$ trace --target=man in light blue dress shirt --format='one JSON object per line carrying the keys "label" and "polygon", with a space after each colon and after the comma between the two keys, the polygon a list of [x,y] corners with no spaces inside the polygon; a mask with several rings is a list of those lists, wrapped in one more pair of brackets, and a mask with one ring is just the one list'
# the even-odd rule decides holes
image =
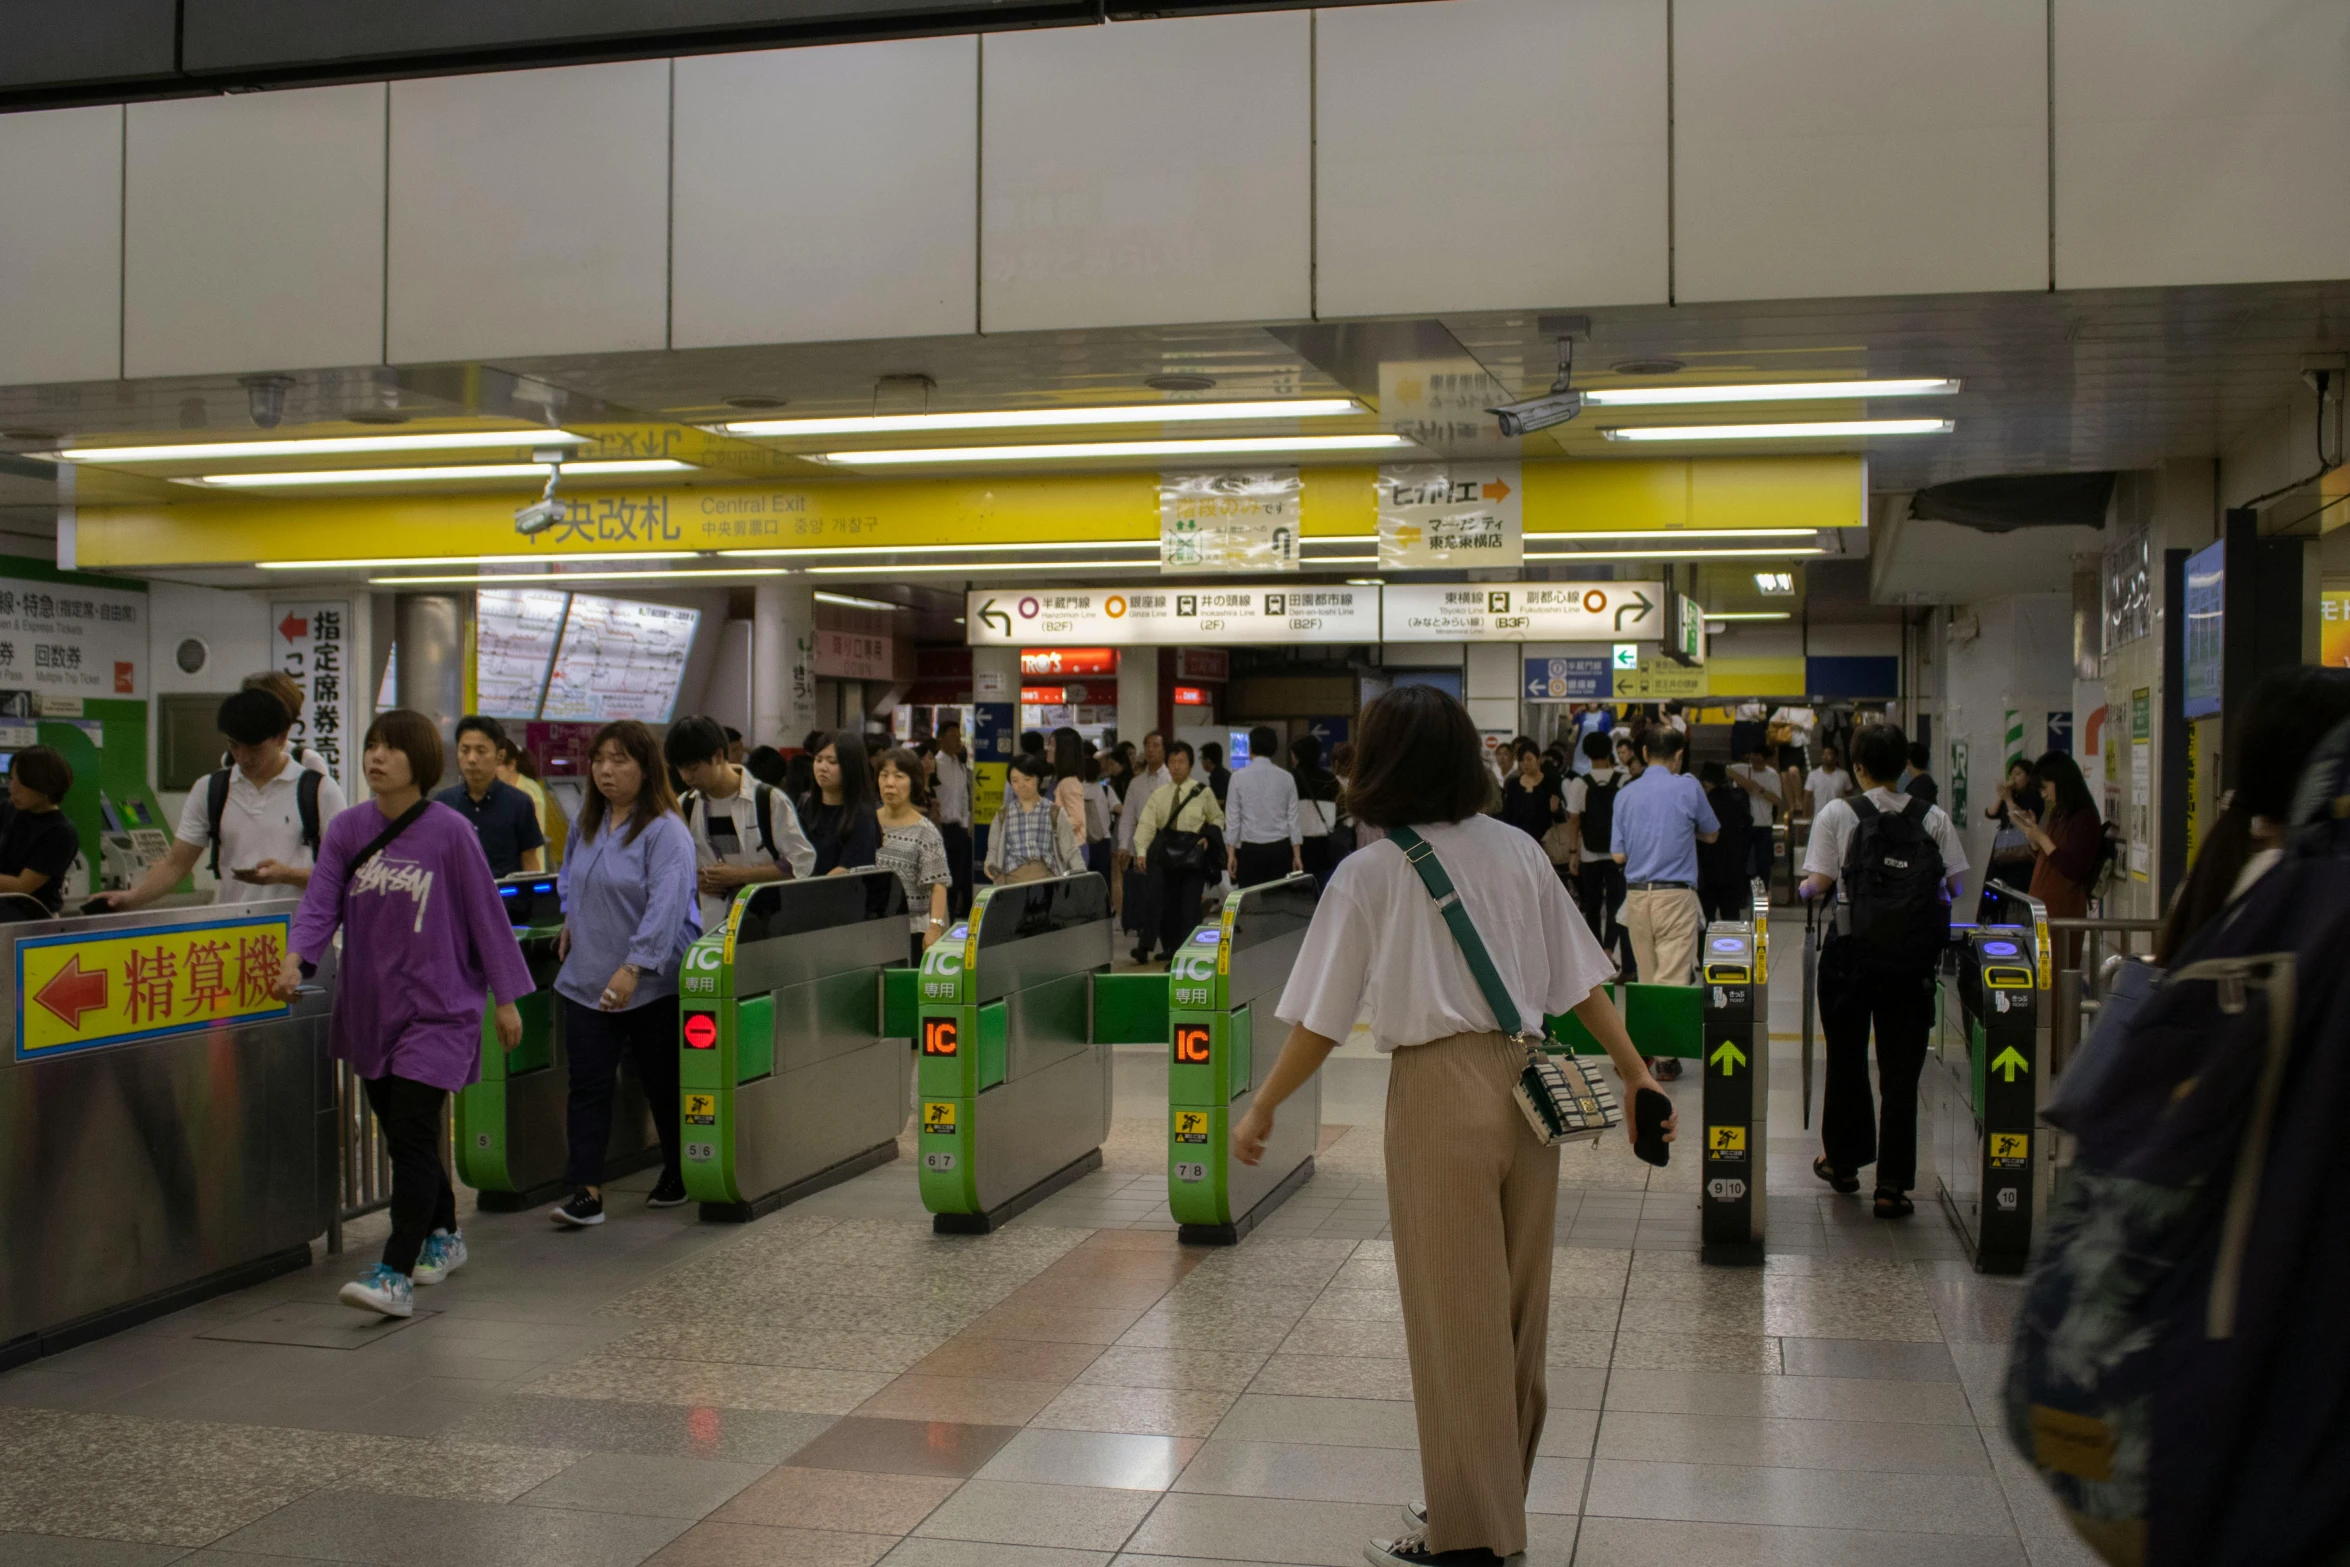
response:
{"label": "man in light blue dress shirt", "polygon": [[1715,841],[1720,825],[1697,781],[1681,772],[1685,741],[1675,730],[1649,730],[1645,740],[1646,768],[1616,797],[1610,845],[1613,858],[1625,867],[1626,893],[1623,922],[1631,942],[1640,980],[1653,983],[1690,984],[1703,930],[1703,914],[1698,892],[1697,843]]}

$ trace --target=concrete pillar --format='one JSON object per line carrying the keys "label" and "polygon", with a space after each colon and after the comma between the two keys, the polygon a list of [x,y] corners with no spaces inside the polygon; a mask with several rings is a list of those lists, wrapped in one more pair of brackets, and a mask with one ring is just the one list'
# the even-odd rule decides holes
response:
{"label": "concrete pillar", "polygon": [[752,652],[752,728],[748,737],[750,745],[769,744],[783,750],[798,747],[817,721],[812,584],[803,577],[760,579],[755,588]]}
{"label": "concrete pillar", "polygon": [[1158,726],[1160,695],[1157,648],[1129,648],[1121,650],[1117,682],[1117,735],[1120,741],[1132,741],[1139,748],[1143,737]]}
{"label": "concrete pillar", "polygon": [[1519,643],[1470,643],[1465,650],[1464,685],[1465,706],[1481,732],[1508,731],[1513,737],[1520,729],[1521,682],[1522,662]]}
{"label": "concrete pillar", "polygon": [[419,712],[432,719],[441,734],[446,752],[443,780],[420,780],[428,790],[455,776],[454,733],[456,722],[463,716],[465,624],[471,600],[448,594],[406,594],[398,596],[396,608],[397,668],[395,694],[400,707]]}

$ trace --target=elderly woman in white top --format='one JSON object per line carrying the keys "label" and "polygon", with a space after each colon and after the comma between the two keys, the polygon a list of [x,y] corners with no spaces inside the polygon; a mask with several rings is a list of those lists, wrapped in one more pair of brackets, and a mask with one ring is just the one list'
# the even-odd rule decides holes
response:
{"label": "elderly woman in white top", "polygon": [[[1407,1509],[1418,1529],[1370,1546],[1373,1563],[1497,1562],[1526,1548],[1525,1489],[1546,1413],[1544,1366],[1559,1152],[1536,1137],[1513,1097],[1525,1049],[1504,1035],[1437,903],[1393,837],[1348,855],[1331,876],[1276,1014],[1292,1028],[1276,1067],[1230,1135],[1234,1157],[1256,1163],[1279,1107],[1363,1017],[1391,1063],[1385,1142],[1391,1224],[1413,1382],[1426,1502]],[[1490,790],[1479,734],[1460,703],[1429,687],[1396,687],[1364,711],[1347,802],[1362,821],[1393,831],[1411,827],[1440,860],[1523,1021],[1571,1011],[1606,1049],[1622,1080],[1625,1105],[1656,1086],[1601,985],[1614,971],[1533,837],[1481,812]]]}

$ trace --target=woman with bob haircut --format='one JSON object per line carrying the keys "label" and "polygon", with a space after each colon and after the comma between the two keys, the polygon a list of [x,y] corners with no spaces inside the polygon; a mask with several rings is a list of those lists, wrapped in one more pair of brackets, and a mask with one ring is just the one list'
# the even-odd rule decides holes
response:
{"label": "woman with bob haircut", "polygon": [[447,1095],[479,1079],[485,994],[494,1003],[496,1033],[504,1049],[519,1045],[524,1027],[515,1001],[534,989],[474,827],[465,814],[423,796],[443,775],[443,745],[435,724],[421,713],[398,708],[378,715],[365,733],[361,763],[374,807],[342,810],[328,823],[290,934],[275,993],[290,1002],[304,974],[314,973],[340,928],[344,938],[330,1025],[331,1050],[359,1075],[392,1161],[391,1232],[377,1266],[339,1292],[342,1303],[395,1318],[413,1315],[413,1284],[438,1284],[468,1260],[440,1136]]}
{"label": "woman with bob haircut", "polygon": [[602,1169],[610,1138],[616,1072],[623,1052],[631,1059],[660,1136],[663,1166],[647,1206],[674,1207],[687,1202],[680,1161],[677,979],[685,950],[700,932],[695,849],[670,785],[659,742],[643,722],[625,720],[604,724],[590,746],[590,790],[559,875],[565,922],[557,948],[564,961],[556,982],[570,1063],[566,1181],[574,1193],[549,1215],[558,1224],[578,1229],[603,1223]]}
{"label": "woman with bob haircut", "polygon": [[[1487,1563],[1526,1549],[1525,1490],[1546,1414],[1544,1369],[1559,1154],[1536,1137],[1514,1097],[1526,1047],[1503,1032],[1437,902],[1397,838],[1386,836],[1338,862],[1275,1014],[1292,1027],[1274,1070],[1230,1135],[1233,1156],[1250,1165],[1261,1157],[1277,1110],[1363,1017],[1391,1064],[1384,1135],[1389,1202],[1427,1502],[1406,1509],[1412,1526],[1401,1539],[1371,1542],[1372,1563]],[[1482,810],[1491,791],[1479,733],[1459,702],[1432,687],[1404,686],[1381,695],[1362,713],[1346,804],[1355,817],[1392,835],[1409,829],[1441,863],[1523,1020],[1572,1012],[1605,1048],[1622,1081],[1625,1106],[1656,1085],[1601,985],[1614,971],[1534,838]]]}

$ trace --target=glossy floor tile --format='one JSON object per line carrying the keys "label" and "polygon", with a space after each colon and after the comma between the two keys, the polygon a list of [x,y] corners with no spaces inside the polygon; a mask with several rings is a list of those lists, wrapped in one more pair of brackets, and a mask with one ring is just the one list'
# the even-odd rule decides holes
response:
{"label": "glossy floor tile", "polygon": [[[465,1214],[474,1262],[426,1302],[433,1313],[391,1330],[334,1304],[335,1290],[382,1234],[380,1215],[353,1226],[353,1253],[0,1376],[0,1563],[13,1567],[257,1567],[315,1561],[429,1567],[874,1567],[1188,1567],[1359,1562],[1365,1539],[1401,1532],[1400,1503],[1420,1494],[1420,1431],[1387,1216],[1383,1059],[1341,1051],[1327,1064],[1317,1174],[1238,1247],[1182,1247],[1165,1209],[1163,1053],[1121,1050],[1105,1165],[989,1236],[934,1235],[906,1158],[744,1227],[643,1208],[649,1177],[631,1177],[601,1231],[556,1235],[541,1214]],[[1685,1567],[1700,1560],[1777,1567],[2087,1567],[2085,1556],[2001,1431],[2001,1387],[2019,1284],[1973,1274],[1937,1209],[1889,1226],[1811,1180],[1795,1082],[1792,1001],[1774,990],[1776,1088],[1764,1143],[1772,1228],[1760,1268],[1707,1267],[1698,1257],[1696,1161],[1651,1170],[1612,1139],[1563,1148],[1545,1355],[1548,1411],[1528,1486],[1528,1567]],[[1669,1090],[1686,1112],[1701,1094],[1692,1076]]]}

